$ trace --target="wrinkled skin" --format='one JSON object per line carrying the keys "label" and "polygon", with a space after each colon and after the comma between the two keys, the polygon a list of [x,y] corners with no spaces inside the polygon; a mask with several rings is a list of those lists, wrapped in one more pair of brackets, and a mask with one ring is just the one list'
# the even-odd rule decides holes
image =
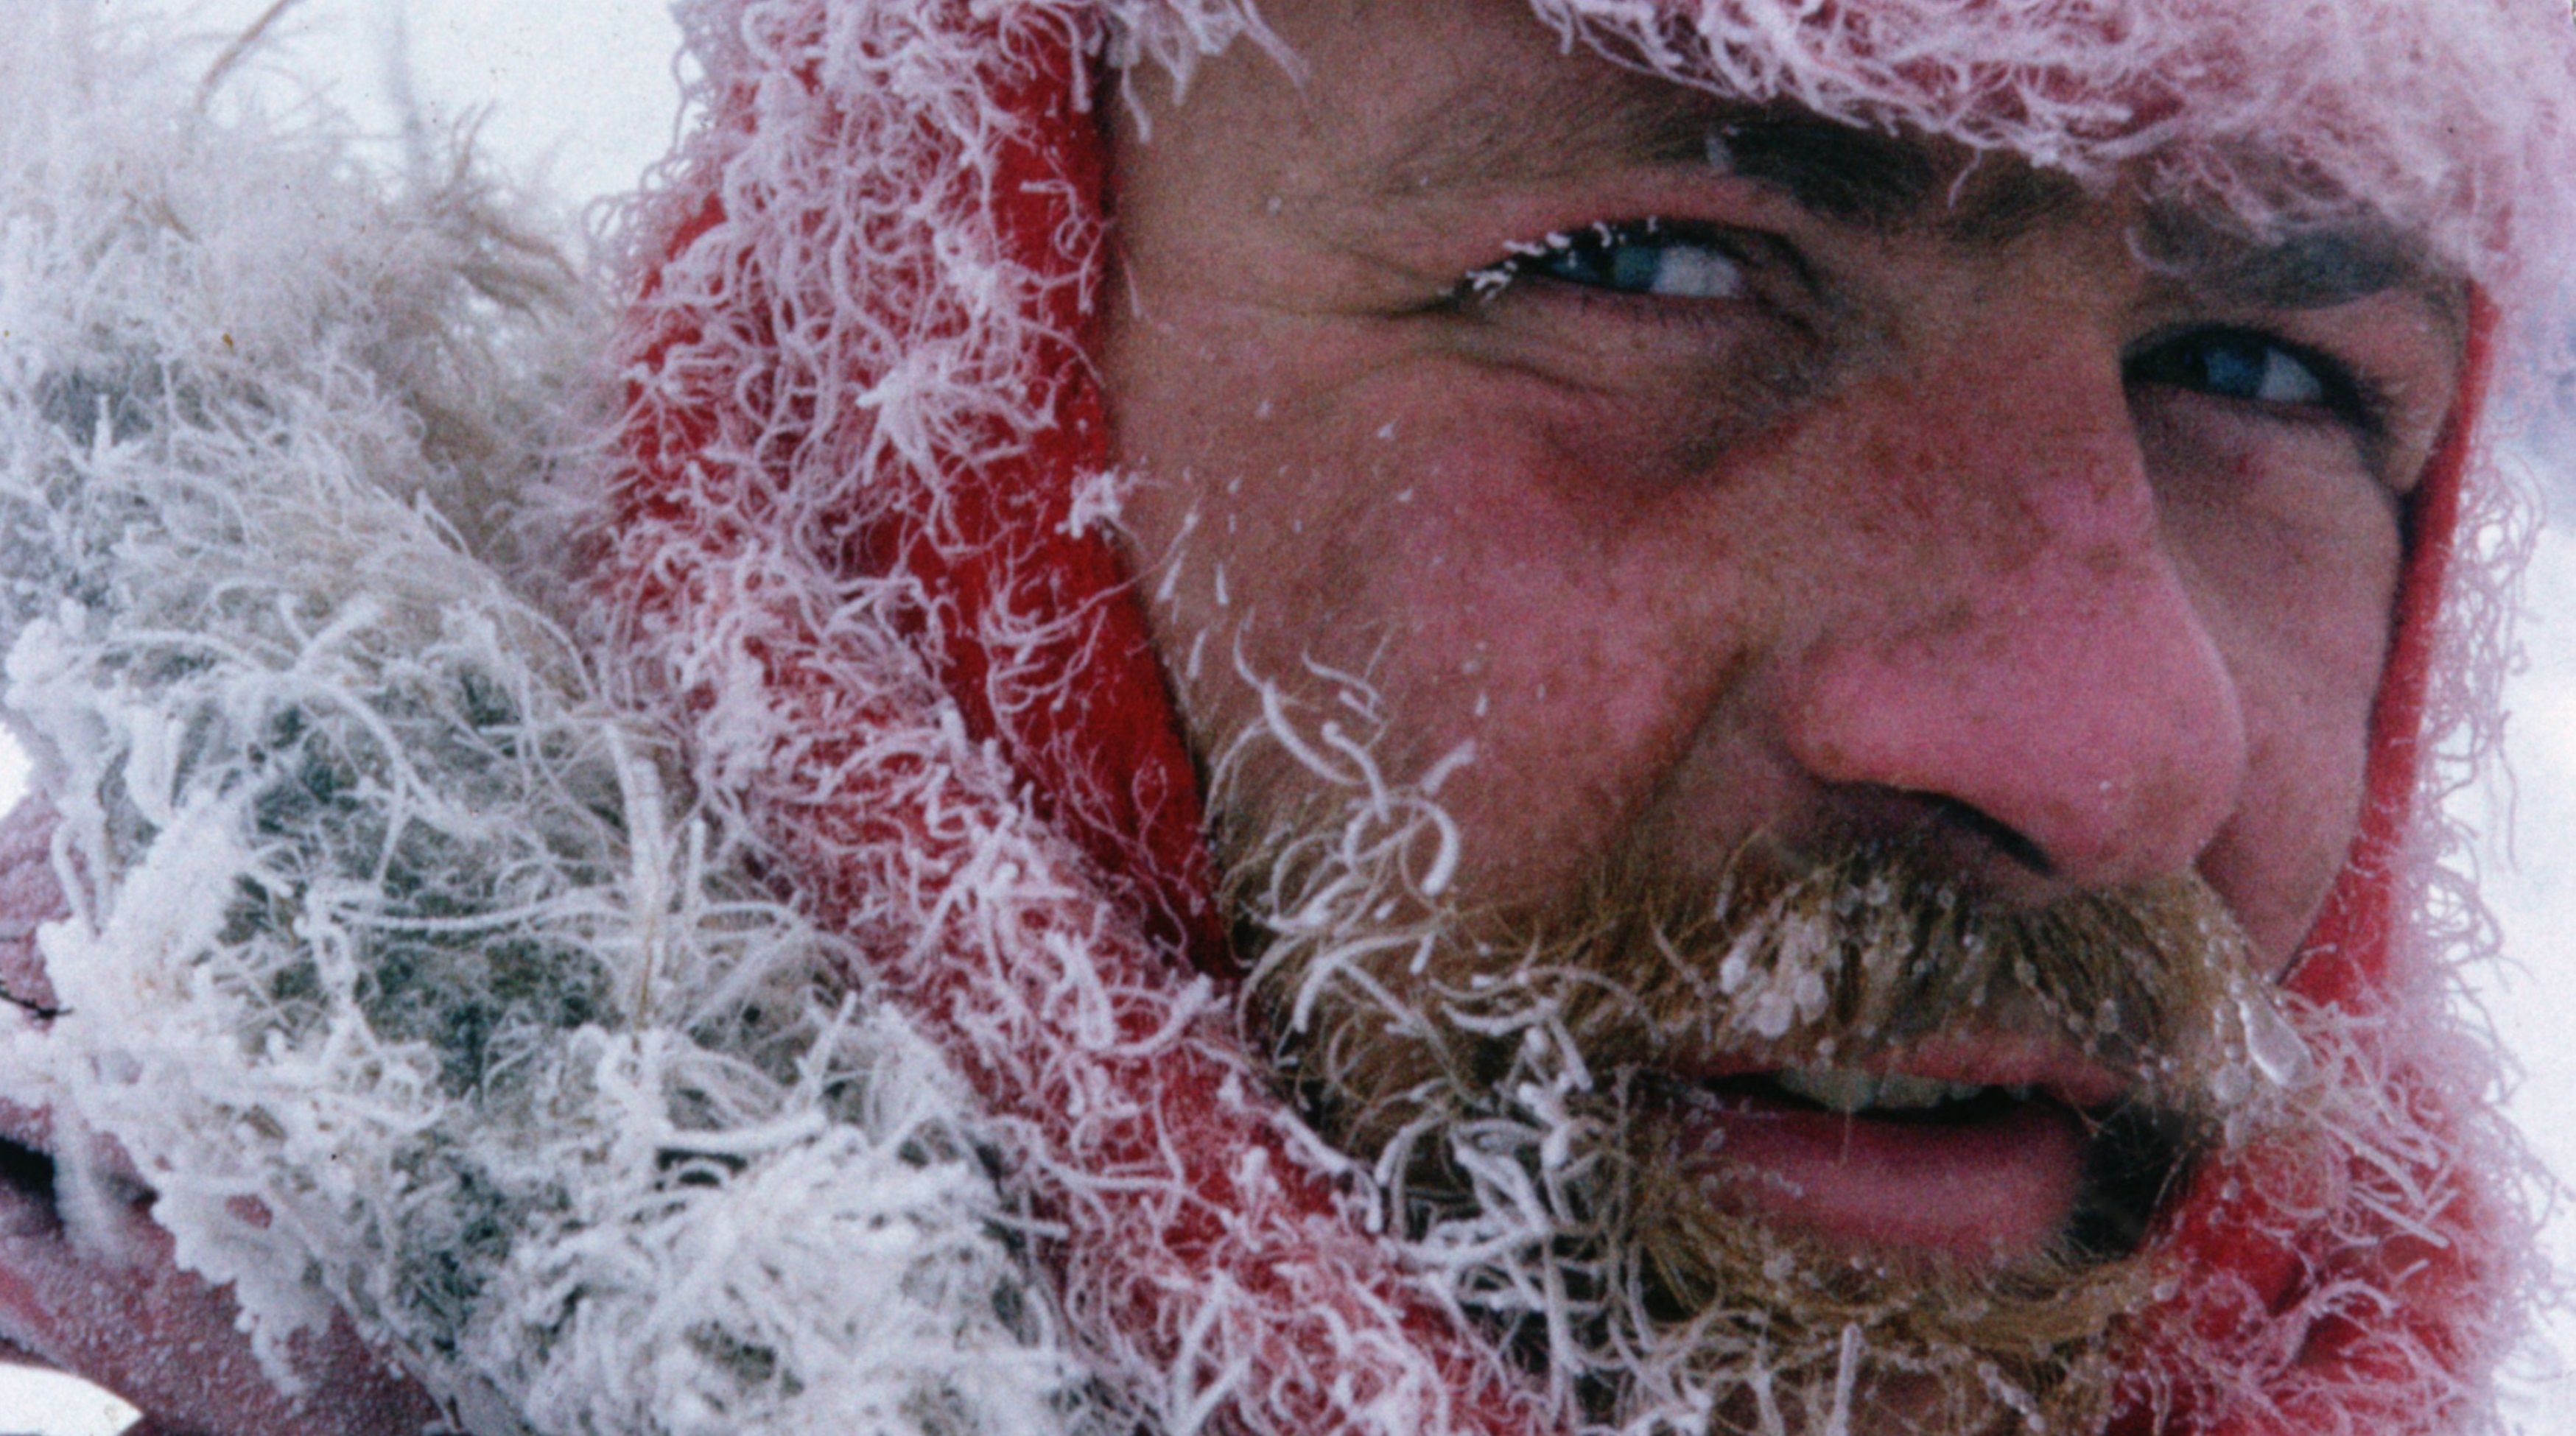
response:
{"label": "wrinkled skin", "polygon": [[[2402,549],[2402,513],[2459,383],[2459,294],[2366,226],[2266,248],[2152,194],[2087,194],[2008,158],[1745,110],[1561,47],[1512,0],[1265,5],[1303,74],[1241,46],[1174,95],[1151,80],[1118,133],[1118,255],[1106,366],[1120,459],[1139,480],[1123,516],[1165,657],[1208,755],[1261,724],[1258,682],[1330,711],[1328,669],[1365,676],[1387,715],[1378,757],[1399,780],[1441,773],[1439,799],[1465,837],[1451,903],[1462,912],[1561,912],[1606,865],[1706,887],[1748,850],[1784,868],[1851,844],[1904,843],[1988,902],[2032,906],[2194,874],[2216,892],[2267,973],[2291,962],[2351,844]],[[1776,1219],[1899,1258],[1917,1246],[2018,1255],[2062,1223],[2067,1155],[2032,1151],[1958,1223],[1906,1221],[1955,1187],[1879,1162],[1861,1151],[1791,1153],[1807,1195],[1769,1204]],[[1998,1085],[2081,1064],[2001,1040],[1916,1058],[1920,1077]],[[1246,771],[1233,821],[1251,837],[1305,800],[1293,768]]]}

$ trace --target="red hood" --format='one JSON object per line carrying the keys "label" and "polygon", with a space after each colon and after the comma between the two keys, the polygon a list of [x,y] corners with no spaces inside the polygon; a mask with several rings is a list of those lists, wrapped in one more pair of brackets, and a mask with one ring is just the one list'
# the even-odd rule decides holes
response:
{"label": "red hood", "polygon": [[[1032,1148],[1019,1176],[1065,1234],[1049,1254],[1094,1357],[1114,1383],[1153,1369],[1230,1392],[1234,1420],[1251,1430],[1367,1429],[1371,1402],[1398,1397],[1427,1429],[1535,1429],[1548,1424],[1533,1395],[1359,1228],[1292,1119],[1245,1081],[1259,1071],[1203,984],[1231,972],[1185,737],[1114,550],[1079,513],[1109,461],[1102,398],[1089,363],[1110,176],[1094,91],[1102,23],[1077,7],[1016,9],[998,31],[924,15],[830,28],[878,49],[834,48],[818,6],[786,6],[699,38],[709,112],[668,195],[621,351],[632,379],[605,610],[642,690],[664,694],[697,735],[700,781],[738,801],[785,883],[865,942],[884,977]],[[2415,1430],[2481,1362],[2500,1283],[2473,1237],[2490,1199],[2469,1174],[2434,1159],[2404,1172],[2320,1172],[2312,1154],[2256,1152],[2202,1172],[2157,1240],[2190,1282],[2136,1325],[2124,1431]],[[2413,499],[2392,654],[2376,707],[2363,830],[2291,985],[2312,1000],[2366,1013],[2424,985],[2392,983],[2403,855],[2416,829],[2420,738],[2494,319],[2482,304],[2450,429]],[[967,881],[1006,831],[1048,868],[1042,896],[979,909]],[[1115,998],[1100,1008],[1056,1001],[1066,970],[1026,957],[1070,942]],[[972,112],[917,108],[914,65],[951,66]],[[2382,1077],[2395,1103],[2452,1101],[2401,1054]],[[2219,1389],[2212,1370],[2259,1372],[2258,1390]],[[2398,1210],[2369,1207],[2392,1178],[2410,1194]],[[925,386],[943,388],[926,421],[909,405]],[[1189,1194],[1136,1195],[1140,1174]],[[1106,1011],[1118,1031],[1078,1030]]]}

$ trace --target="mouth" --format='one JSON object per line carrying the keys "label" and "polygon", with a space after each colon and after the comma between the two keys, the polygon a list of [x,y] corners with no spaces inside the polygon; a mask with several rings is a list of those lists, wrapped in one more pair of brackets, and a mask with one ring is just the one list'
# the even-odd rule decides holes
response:
{"label": "mouth", "polygon": [[2088,1262],[2133,1252],[2181,1165],[2180,1123],[2139,1100],[2130,1085],[2100,1068],[2028,1052],[1978,1054],[1955,1047],[1916,1050],[1889,1064],[1789,1066],[1649,1081],[1637,1093],[1669,1138],[1673,1163],[1721,1209],[1741,1212],[1855,1258],[2009,1266],[2046,1259]]}

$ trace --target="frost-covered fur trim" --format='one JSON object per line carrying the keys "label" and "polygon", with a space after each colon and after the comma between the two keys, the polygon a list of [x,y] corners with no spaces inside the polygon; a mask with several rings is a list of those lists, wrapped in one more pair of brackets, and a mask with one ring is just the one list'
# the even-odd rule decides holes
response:
{"label": "frost-covered fur trim", "polygon": [[394,183],[363,172],[335,139],[192,109],[196,71],[66,7],[38,8],[0,63],[0,556],[11,720],[39,754],[39,786],[61,813],[53,859],[73,912],[40,934],[59,1017],[0,1012],[0,1092],[49,1107],[64,1161],[109,1137],[152,1185],[183,1266],[229,1284],[275,1380],[295,1383],[288,1339],[346,1310],[475,1432],[1057,1432],[1082,1426],[1081,1381],[1013,1254],[1025,1235],[987,1174],[971,1100],[918,1036],[839,977],[835,943],[743,877],[737,852],[667,779],[663,739],[598,696],[583,656],[466,541],[539,466],[550,411],[601,331],[562,267],[469,167]]}

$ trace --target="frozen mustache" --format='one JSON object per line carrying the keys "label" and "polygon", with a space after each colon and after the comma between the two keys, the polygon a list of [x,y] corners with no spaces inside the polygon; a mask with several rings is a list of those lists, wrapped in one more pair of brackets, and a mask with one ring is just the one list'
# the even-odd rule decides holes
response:
{"label": "frozen mustache", "polygon": [[1993,1034],[2061,1042],[2164,1102],[2219,1115],[2298,1078],[2307,1055],[2240,928],[2207,883],[2189,874],[2025,908],[1980,897],[1956,879],[1932,873],[1905,848],[1861,847],[1791,872],[1771,863],[1738,862],[1706,897],[1671,899],[1639,887],[1596,908],[1603,927],[1591,963],[1626,977],[1639,998],[1632,1009],[1601,988],[1603,1037],[1642,1021],[1654,1046],[1754,1054],[1786,1063],[1841,1064],[1953,1034]]}
{"label": "frozen mustache", "polygon": [[[2169,1113],[2203,1142],[2255,1120],[2264,1098],[2300,1082],[2308,1056],[2241,930],[2208,884],[2189,874],[2033,906],[2015,906],[1980,895],[1899,845],[1859,845],[1802,866],[1742,857],[1716,883],[1686,892],[1630,869],[1610,872],[1556,911],[1525,918],[1460,914],[1392,923],[1376,938],[1354,928],[1301,931],[1265,958],[1256,995],[1286,1068],[1356,1147],[1419,1120],[1425,1107],[1468,1108],[1515,1070],[1532,1027],[1560,1029],[1593,1072],[1735,1069],[1853,1070],[1935,1039],[2026,1039],[2054,1045],[2134,1085],[2130,1100]],[[1425,943],[1423,922],[1446,922],[1448,936]]]}

